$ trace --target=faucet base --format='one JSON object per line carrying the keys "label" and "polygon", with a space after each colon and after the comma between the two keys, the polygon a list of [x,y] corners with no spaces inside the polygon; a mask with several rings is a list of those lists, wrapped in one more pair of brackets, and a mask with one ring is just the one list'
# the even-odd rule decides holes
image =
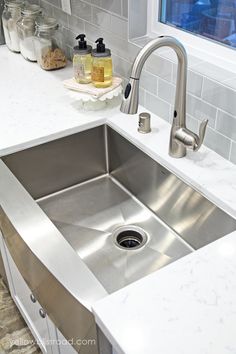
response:
{"label": "faucet base", "polygon": [[185,156],[186,156],[187,149],[186,148],[184,145],[180,144],[173,139],[170,139],[169,151],[169,155],[174,158],[181,158]]}

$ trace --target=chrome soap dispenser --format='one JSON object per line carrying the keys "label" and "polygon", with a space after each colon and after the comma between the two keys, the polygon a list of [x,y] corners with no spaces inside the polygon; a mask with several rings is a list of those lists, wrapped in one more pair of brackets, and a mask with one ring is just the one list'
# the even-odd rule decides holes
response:
{"label": "chrome soap dispenser", "polygon": [[74,76],[75,79],[78,83],[87,84],[91,82],[91,71],[92,61],[91,56],[92,48],[89,44],[88,46],[85,38],[85,34],[81,34],[76,37],[78,41],[78,45],[73,48],[74,50],[73,60]]}

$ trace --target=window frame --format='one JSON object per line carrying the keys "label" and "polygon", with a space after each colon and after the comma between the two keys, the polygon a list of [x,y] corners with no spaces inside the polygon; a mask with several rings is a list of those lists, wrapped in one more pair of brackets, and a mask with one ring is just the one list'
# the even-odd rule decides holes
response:
{"label": "window frame", "polygon": [[148,0],[148,10],[147,29],[149,37],[155,37],[158,35],[168,35],[173,36],[180,40],[183,44],[190,55],[197,57],[205,61],[213,62],[214,64],[231,70],[236,72],[236,49],[232,48],[203,37],[186,32],[185,31],[162,23],[155,19],[160,18],[161,4],[161,0]]}

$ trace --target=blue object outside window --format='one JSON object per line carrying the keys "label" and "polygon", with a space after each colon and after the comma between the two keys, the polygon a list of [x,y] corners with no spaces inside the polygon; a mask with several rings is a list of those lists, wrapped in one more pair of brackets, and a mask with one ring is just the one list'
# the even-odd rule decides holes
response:
{"label": "blue object outside window", "polygon": [[199,35],[200,35],[236,48],[236,0],[166,0],[162,0],[161,16],[160,21],[165,24]]}

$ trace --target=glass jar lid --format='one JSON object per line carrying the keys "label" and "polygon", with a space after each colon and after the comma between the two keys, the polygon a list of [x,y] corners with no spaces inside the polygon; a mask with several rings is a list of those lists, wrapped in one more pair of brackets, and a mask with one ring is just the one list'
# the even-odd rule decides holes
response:
{"label": "glass jar lid", "polygon": [[58,28],[58,24],[57,20],[51,17],[41,17],[37,19],[36,20],[36,25],[37,29],[41,31],[53,29],[57,29]]}
{"label": "glass jar lid", "polygon": [[18,8],[23,6],[24,5],[24,1],[22,0],[5,0],[5,5],[10,8]]}
{"label": "glass jar lid", "polygon": [[33,4],[28,4],[24,6],[21,12],[23,14],[21,15],[28,16],[37,15],[41,13],[42,11],[41,7],[39,5]]}

